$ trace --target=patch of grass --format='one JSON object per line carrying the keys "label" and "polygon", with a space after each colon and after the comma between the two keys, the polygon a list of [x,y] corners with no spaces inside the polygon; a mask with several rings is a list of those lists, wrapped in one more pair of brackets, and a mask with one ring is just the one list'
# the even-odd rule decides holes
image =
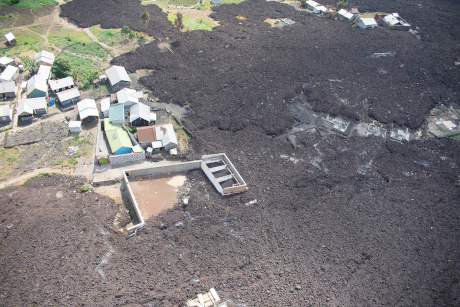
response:
{"label": "patch of grass", "polygon": [[452,135],[452,139],[456,140],[456,141],[460,142],[460,134],[457,135],[453,136]]}
{"label": "patch of grass", "polygon": [[1,128],[0,127],[0,132],[2,132],[12,129],[12,126],[10,125],[6,126],[5,126]]}
{"label": "patch of grass", "polygon": [[78,31],[70,29],[62,28],[59,31],[50,33],[49,40],[51,42],[57,46],[68,50],[77,53],[94,55],[100,57],[104,57],[108,54],[103,48],[96,43],[92,41],[88,35],[82,31]]}
{"label": "patch of grass", "polygon": [[121,39],[122,37],[121,32],[120,34],[121,29],[103,29],[99,26],[94,26],[89,28],[89,29],[93,35],[95,35],[97,39],[101,42],[108,42]]}
{"label": "patch of grass", "polygon": [[141,4],[144,5],[156,5],[162,8],[166,8],[168,3],[168,0],[158,0],[154,1],[148,0],[142,0]]}
{"label": "patch of grass", "polygon": [[10,20],[15,18],[13,14],[11,12],[10,14],[4,15],[0,15],[0,19],[5,20]]}
{"label": "patch of grass", "polygon": [[34,176],[36,178],[46,177],[50,177],[54,175],[57,175],[57,173],[41,173]]}
{"label": "patch of grass", "polygon": [[17,159],[17,157],[13,155],[9,155],[7,158],[7,160],[11,162],[15,162]]}
{"label": "patch of grass", "polygon": [[378,12],[368,12],[366,13],[365,13],[358,15],[362,18],[374,18],[377,13]]}
{"label": "patch of grass", "polygon": [[72,165],[76,165],[78,164],[78,160],[74,159],[76,158],[70,158],[72,159],[68,159],[67,162],[67,163]]}
{"label": "patch of grass", "polygon": [[91,59],[87,58],[84,58],[70,54],[66,52],[62,52],[58,57],[58,58],[62,58],[61,57],[65,59],[69,62],[71,66],[71,70],[72,74],[76,79],[81,80],[83,79],[86,72],[88,71],[95,70],[99,70],[99,64],[95,61]]}
{"label": "patch of grass", "polygon": [[17,168],[20,152],[18,149],[14,148],[0,148],[0,177],[2,180],[16,168]]}
{"label": "patch of grass", "polygon": [[195,30],[206,30],[211,31],[213,27],[209,23],[209,21],[203,18],[187,18],[187,16],[184,16],[184,20],[183,22],[185,27],[183,28],[186,30],[190,30],[188,31]]}
{"label": "patch of grass", "polygon": [[12,3],[12,0],[2,0],[3,3],[9,4],[13,4],[18,7],[29,8],[33,9],[35,8],[39,8],[43,6],[52,5],[58,4],[59,3],[53,0],[19,0],[17,4],[14,4],[14,0],[13,1]]}
{"label": "patch of grass", "polygon": [[184,154],[187,153],[189,140],[189,137],[180,125],[174,120],[173,123],[174,131],[175,131],[178,143],[178,145],[177,147],[179,152],[184,153]]}
{"label": "patch of grass", "polygon": [[[16,38],[17,45],[12,48],[5,49],[5,51],[8,56],[13,56],[21,54],[28,50],[33,50],[34,52],[38,52],[44,49],[49,51],[49,48],[45,48],[42,37],[41,37],[35,33],[22,29],[18,29],[13,31]],[[2,36],[10,31],[6,30],[1,33]]]}
{"label": "patch of grass", "polygon": [[168,3],[170,5],[176,6],[191,7],[196,5],[198,1],[196,0],[169,0]]}

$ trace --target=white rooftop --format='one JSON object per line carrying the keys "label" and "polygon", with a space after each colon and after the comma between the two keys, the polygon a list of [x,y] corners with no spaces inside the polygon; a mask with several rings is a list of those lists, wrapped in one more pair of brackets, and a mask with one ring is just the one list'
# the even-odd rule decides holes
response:
{"label": "white rooftop", "polygon": [[79,89],[75,87],[61,92],[59,92],[56,94],[61,102],[67,101],[67,100],[79,97],[80,95]]}
{"label": "white rooftop", "polygon": [[47,107],[46,97],[40,97],[38,98],[33,98],[20,100],[18,104],[18,115],[22,115],[23,113],[28,114],[33,114],[33,110],[38,109],[46,109]]}
{"label": "white rooftop", "polygon": [[82,120],[90,116],[99,117],[99,116],[98,112],[96,108],[87,108],[80,112],[79,111],[80,117],[81,121]]}
{"label": "white rooftop", "polygon": [[177,140],[174,129],[172,123],[164,125],[157,126],[155,127],[155,131],[157,140],[161,140],[163,145],[164,146],[170,143],[172,143],[177,144]]}
{"label": "white rooftop", "polygon": [[139,118],[141,118],[147,121],[150,121],[150,108],[149,106],[142,103],[137,103],[130,108],[130,122],[132,122],[138,119]]}
{"label": "white rooftop", "polygon": [[14,59],[4,56],[3,55],[0,59],[0,65],[3,65],[4,66],[9,64],[14,61]]}
{"label": "white rooftop", "polygon": [[47,81],[50,77],[51,71],[51,66],[45,65],[40,65],[39,69],[37,73],[37,75],[38,75],[46,79]]}
{"label": "white rooftop", "polygon": [[104,112],[104,111],[108,111],[110,107],[110,98],[106,98],[101,100],[101,111]]}
{"label": "white rooftop", "polygon": [[13,32],[9,32],[3,36],[9,41],[11,41],[15,39],[15,36],[11,33]]}
{"label": "white rooftop", "polygon": [[9,81],[13,79],[14,74],[18,71],[18,68],[14,66],[8,65],[4,70],[0,76],[1,81],[2,80],[6,80]]}
{"label": "white rooftop", "polygon": [[143,93],[141,92],[137,92],[133,89],[125,88],[116,93],[117,95],[118,103],[125,103],[129,102],[138,104],[137,103],[139,102],[139,98],[141,98],[143,97]]}
{"label": "white rooftop", "polygon": [[97,113],[97,109],[96,104],[94,99],[85,99],[77,103],[77,105],[80,113],[83,111],[90,108],[91,109],[96,109],[96,113]]}
{"label": "white rooftop", "polygon": [[43,59],[44,58],[51,60],[53,63],[55,59],[55,55],[52,53],[45,50],[42,50],[34,56],[34,62],[37,62]]}
{"label": "white rooftop", "polygon": [[44,76],[34,75],[27,81],[27,95],[28,95],[35,89],[37,89],[43,92],[47,93],[48,91],[48,86],[45,78],[42,77]]}
{"label": "white rooftop", "polygon": [[105,71],[109,80],[112,85],[114,85],[122,81],[124,81],[131,82],[131,81],[124,67],[118,66],[113,66]]}
{"label": "white rooftop", "polygon": [[80,128],[81,126],[81,121],[69,121],[69,128]]}
{"label": "white rooftop", "polygon": [[53,90],[53,91],[68,87],[73,86],[74,86],[74,82],[72,78],[73,77],[67,77],[65,78],[64,78],[56,80],[49,80],[48,82],[50,86],[51,90]]}

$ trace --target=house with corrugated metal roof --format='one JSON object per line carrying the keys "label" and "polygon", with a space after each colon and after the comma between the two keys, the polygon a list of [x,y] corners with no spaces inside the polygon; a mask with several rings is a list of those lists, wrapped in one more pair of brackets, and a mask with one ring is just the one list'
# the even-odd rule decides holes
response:
{"label": "house with corrugated metal roof", "polygon": [[355,20],[357,16],[353,14],[345,9],[341,9],[338,13],[338,19],[345,22],[350,23],[354,20]]}
{"label": "house with corrugated metal roof", "polygon": [[50,88],[55,94],[69,89],[74,88],[74,82],[72,78],[73,77],[68,77],[64,78],[56,80],[50,80],[48,81]]}
{"label": "house with corrugated metal roof", "polygon": [[107,117],[109,116],[110,102],[110,98],[106,98],[101,100],[101,111],[103,115],[103,117]]}
{"label": "house with corrugated metal roof", "polygon": [[4,124],[12,121],[12,109],[10,105],[0,105],[0,123]]}
{"label": "house with corrugated metal roof", "polygon": [[116,93],[117,95],[117,100],[119,104],[122,103],[124,104],[126,109],[130,108],[134,105],[138,103],[139,103],[139,99],[143,97],[143,93],[141,92],[137,92],[133,89],[125,88]]}
{"label": "house with corrugated metal roof", "polygon": [[38,75],[43,78],[47,80],[50,78],[51,70],[51,66],[45,65],[40,65],[39,69],[37,73],[37,75]]}
{"label": "house with corrugated metal roof", "polygon": [[176,148],[178,144],[173,125],[170,122],[170,124],[151,126],[155,128],[155,137],[157,141],[161,140],[162,144],[162,148],[163,148],[167,151],[168,151],[173,148]]}
{"label": "house with corrugated metal roof", "polygon": [[109,122],[112,124],[116,125],[120,125],[124,124],[124,117],[125,119],[124,112],[124,105],[122,104],[116,104],[111,106],[110,105],[109,114]]}
{"label": "house with corrugated metal roof", "polygon": [[0,67],[5,68],[6,68],[6,66],[10,65],[14,66],[16,65],[16,61],[13,59],[5,56],[1,56],[3,57],[0,57]]}
{"label": "house with corrugated metal roof", "polygon": [[113,154],[117,155],[122,154],[127,154],[132,152],[132,148],[133,146],[130,138],[127,132],[125,131],[121,128],[117,128],[117,129],[110,130],[106,130],[106,136],[109,143],[110,148]]}
{"label": "house with corrugated metal roof", "polygon": [[78,89],[79,88],[74,87],[69,89],[62,91],[56,93],[57,96],[59,101],[60,101],[61,105],[65,106],[70,104],[79,102],[80,100],[80,93]]}
{"label": "house with corrugated metal roof", "polygon": [[369,28],[373,28],[377,26],[377,23],[374,18],[360,18],[358,22],[357,21],[357,26],[364,29]]}
{"label": "house with corrugated metal roof", "polygon": [[113,92],[115,92],[119,91],[124,88],[129,88],[130,86],[131,81],[124,67],[118,66],[112,66],[112,67],[106,70],[106,74]]}
{"label": "house with corrugated metal roof", "polygon": [[3,71],[0,76],[0,82],[3,82],[14,81],[17,77],[19,73],[18,68],[14,66],[8,65]]}
{"label": "house with corrugated metal roof", "polygon": [[42,50],[34,56],[34,63],[38,66],[42,65],[46,65],[51,67],[53,64],[55,59],[55,55],[52,53],[45,50]]}
{"label": "house with corrugated metal roof", "polygon": [[[137,103],[130,108],[130,122],[132,126],[140,127],[144,126],[148,126],[150,125],[152,121],[152,117],[149,106],[142,103]],[[153,123],[156,119],[156,115],[153,113],[155,115],[154,118]]]}
{"label": "house with corrugated metal roof", "polygon": [[25,121],[32,120],[34,116],[47,113],[47,105],[46,98],[44,97],[41,97],[37,98],[33,98],[20,100],[18,103],[18,121]]}
{"label": "house with corrugated metal roof", "polygon": [[137,135],[138,139],[137,139],[139,143],[144,149],[150,146],[152,142],[156,141],[155,129],[152,127],[148,126],[146,127],[141,127],[137,128]]}
{"label": "house with corrugated metal roof", "polygon": [[48,93],[48,89],[47,80],[41,76],[37,75],[33,75],[27,82],[27,97],[31,98],[42,97],[46,97]]}
{"label": "house with corrugated metal roof", "polygon": [[0,85],[0,98],[11,98],[16,97],[16,84],[14,81],[11,81],[7,82],[1,82]]}
{"label": "house with corrugated metal roof", "polygon": [[99,117],[99,113],[94,99],[84,99],[77,104],[79,112],[80,119],[82,122],[86,122],[94,120],[97,120]]}
{"label": "house with corrugated metal roof", "polygon": [[5,39],[6,38],[9,45],[13,46],[17,44],[15,37],[12,33],[13,32],[9,32],[4,35]]}

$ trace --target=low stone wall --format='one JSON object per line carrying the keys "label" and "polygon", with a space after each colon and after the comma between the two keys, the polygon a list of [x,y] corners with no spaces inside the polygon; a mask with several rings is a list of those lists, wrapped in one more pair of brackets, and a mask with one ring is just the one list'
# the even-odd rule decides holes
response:
{"label": "low stone wall", "polygon": [[160,174],[175,173],[197,169],[201,168],[201,160],[196,160],[194,161],[184,162],[166,165],[155,166],[150,168],[125,170],[124,171],[129,178],[133,178],[141,176],[154,175]]}
{"label": "low stone wall", "polygon": [[109,163],[112,164],[118,164],[133,161],[141,160],[145,159],[145,153],[143,152],[139,152],[141,153],[134,153],[119,155],[112,155],[108,157]]}

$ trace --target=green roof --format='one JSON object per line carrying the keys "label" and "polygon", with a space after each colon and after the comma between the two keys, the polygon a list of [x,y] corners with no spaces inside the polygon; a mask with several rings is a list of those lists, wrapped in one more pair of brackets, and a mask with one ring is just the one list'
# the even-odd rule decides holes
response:
{"label": "green roof", "polygon": [[122,127],[121,125],[114,125],[110,123],[108,118],[104,118],[104,131],[115,130],[119,128],[123,128]]}
{"label": "green roof", "polygon": [[115,153],[119,148],[124,147],[132,148],[132,144],[127,132],[120,128],[118,128],[114,130],[110,130],[106,131],[106,135],[112,152]]}
{"label": "green roof", "polygon": [[144,152],[143,148],[139,145],[135,145],[133,148],[133,152],[137,153],[140,152]]}
{"label": "green roof", "polygon": [[116,104],[109,107],[109,121],[111,122],[114,120],[124,120],[124,104]]}

